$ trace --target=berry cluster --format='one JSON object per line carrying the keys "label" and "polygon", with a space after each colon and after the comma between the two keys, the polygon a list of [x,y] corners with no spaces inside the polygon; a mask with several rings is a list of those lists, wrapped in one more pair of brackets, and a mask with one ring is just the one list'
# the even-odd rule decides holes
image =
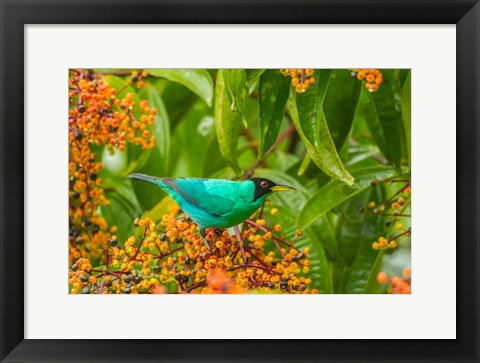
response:
{"label": "berry cluster", "polygon": [[[121,97],[122,91],[118,91],[111,87],[102,76],[91,71],[81,70],[71,70],[69,76],[69,230],[69,253],[70,265],[81,257],[95,260],[104,261],[103,244],[116,230],[115,226],[108,227],[106,220],[98,215],[98,206],[109,204],[102,187],[102,179],[98,176],[103,166],[94,150],[99,150],[98,146],[107,146],[112,154],[117,150],[123,153],[127,143],[139,144],[145,149],[154,147],[155,137],[151,135],[148,129],[153,123],[156,110],[148,107],[148,101],[140,101],[140,110],[135,110],[136,105],[133,99],[133,94],[129,93]],[[139,121],[133,116],[134,111],[141,114]]]}
{"label": "berry cluster", "polygon": [[[411,185],[410,180],[371,180],[371,186],[375,187],[379,184],[386,184],[391,185],[399,183],[405,184],[400,189],[395,192],[392,196],[382,203],[378,205],[374,200],[370,201],[365,208],[365,206],[360,206],[358,210],[362,213],[389,218],[385,222],[386,227],[395,227],[399,233],[392,237],[380,236],[377,240],[372,242],[372,248],[375,250],[379,250],[394,249],[398,247],[397,239],[403,236],[411,236],[411,228],[404,228],[403,224],[398,222],[402,218],[410,218],[411,214],[405,214],[405,209],[411,205]],[[396,225],[391,224],[395,221]]]}
{"label": "berry cluster", "polygon": [[397,248],[398,244],[395,239],[389,241],[384,237],[382,236],[378,239],[379,240],[372,243],[372,248],[376,250],[387,249],[393,249]]}
{"label": "berry cluster", "polygon": [[365,88],[370,92],[375,92],[379,89],[379,85],[383,82],[382,75],[381,71],[377,69],[352,69],[351,75],[357,79],[365,82]]}
{"label": "berry cluster", "polygon": [[137,71],[133,71],[131,74],[131,78],[130,78],[132,83],[136,83],[137,87],[140,89],[144,87],[145,83],[143,79],[147,77],[148,75],[149,74],[145,71],[140,72],[140,73]]}
{"label": "berry cluster", "polygon": [[296,93],[303,93],[313,84],[315,80],[313,76],[314,70],[312,69],[280,69],[281,73],[285,76],[291,76],[291,81],[293,87],[294,85]]}
{"label": "berry cluster", "polygon": [[[197,226],[177,207],[173,207],[171,213],[163,215],[160,221],[156,223],[149,217],[135,220],[138,234],[130,237],[122,244],[114,235],[104,245],[108,263],[102,268],[93,269],[86,259],[78,259],[69,271],[71,293],[123,294],[148,293],[235,293],[256,292],[319,293],[316,289],[309,289],[312,281],[308,276],[310,270],[309,249],[298,250],[294,246],[294,242],[303,235],[301,231],[297,231],[293,239],[287,242],[281,232],[282,227],[278,224],[272,227],[267,226],[265,219],[248,220],[244,223],[242,232],[236,228],[236,233],[231,235],[226,231],[211,229],[206,234],[207,247],[199,233]],[[279,212],[275,209],[271,209],[272,216]]]}
{"label": "berry cluster", "polygon": [[411,294],[411,268],[404,268],[403,273],[403,277],[393,276],[388,280],[388,275],[384,272],[379,272],[377,276],[377,281],[381,284],[388,284],[386,291],[390,294]]}

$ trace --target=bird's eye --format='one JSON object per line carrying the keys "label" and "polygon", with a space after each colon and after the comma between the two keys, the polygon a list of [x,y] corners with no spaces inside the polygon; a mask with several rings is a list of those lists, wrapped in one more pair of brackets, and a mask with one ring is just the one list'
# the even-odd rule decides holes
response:
{"label": "bird's eye", "polygon": [[260,184],[261,187],[263,188],[267,188],[268,186],[268,182],[264,181],[263,180]]}

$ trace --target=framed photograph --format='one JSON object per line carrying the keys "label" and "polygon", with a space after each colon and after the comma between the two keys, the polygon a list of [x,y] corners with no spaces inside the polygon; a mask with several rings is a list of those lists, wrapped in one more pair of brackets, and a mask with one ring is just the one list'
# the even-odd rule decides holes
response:
{"label": "framed photograph", "polygon": [[478,159],[480,6],[477,1],[405,2],[348,1],[344,2],[138,2],[114,1],[2,2],[1,134],[1,320],[0,357],[4,362],[67,361],[432,361],[479,362],[478,279]]}

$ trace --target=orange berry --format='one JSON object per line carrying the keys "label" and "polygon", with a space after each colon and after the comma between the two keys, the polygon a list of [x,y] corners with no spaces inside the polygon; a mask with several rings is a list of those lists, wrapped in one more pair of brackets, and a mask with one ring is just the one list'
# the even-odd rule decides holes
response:
{"label": "orange berry", "polygon": [[387,283],[388,279],[388,277],[386,273],[384,272],[379,272],[377,275],[377,280],[380,284],[384,284]]}

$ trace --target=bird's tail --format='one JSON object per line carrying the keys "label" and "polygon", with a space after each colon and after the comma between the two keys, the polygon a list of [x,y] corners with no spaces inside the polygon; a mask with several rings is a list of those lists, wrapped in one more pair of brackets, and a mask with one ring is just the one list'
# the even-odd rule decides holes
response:
{"label": "bird's tail", "polygon": [[128,178],[136,180],[138,180],[153,184],[159,186],[163,185],[162,178],[161,178],[138,173],[134,173],[129,175]]}

